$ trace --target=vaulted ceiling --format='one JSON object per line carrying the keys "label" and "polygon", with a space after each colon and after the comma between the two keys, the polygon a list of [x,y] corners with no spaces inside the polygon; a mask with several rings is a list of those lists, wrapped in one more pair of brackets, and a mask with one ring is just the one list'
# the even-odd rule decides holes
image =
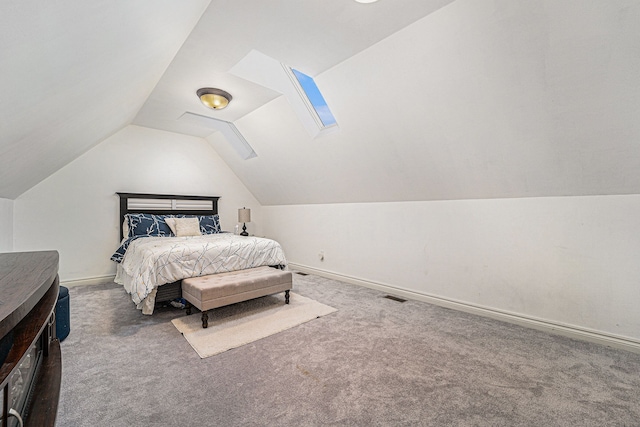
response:
{"label": "vaulted ceiling", "polygon": [[348,0],[297,1],[289,0],[252,0],[243,2],[219,0],[151,0],[129,1],[65,0],[53,2],[30,0],[3,0],[0,7],[0,197],[14,198],[126,125],[133,123],[190,134],[202,133],[175,121],[185,110],[209,114],[195,97],[195,91],[202,86],[221,86],[235,95],[233,106],[217,118],[235,120],[277,96],[271,91],[231,76],[227,70],[251,50],[256,48],[299,67],[314,75],[340,62],[452,0],[406,0],[401,8],[388,1],[371,7]]}
{"label": "vaulted ceiling", "polygon": [[[0,197],[13,199],[129,123],[206,138],[262,204],[423,200],[640,193],[640,2],[633,0],[402,0],[361,4],[351,0],[215,0],[63,1],[3,0],[0,11]],[[254,49],[315,77],[338,121],[338,131],[316,138],[309,137],[280,93],[233,75],[228,71]],[[233,122],[258,155],[246,161],[238,156],[220,133],[177,120],[185,111]],[[229,107],[219,112],[201,106],[194,93],[199,87],[221,87],[235,96]]]}

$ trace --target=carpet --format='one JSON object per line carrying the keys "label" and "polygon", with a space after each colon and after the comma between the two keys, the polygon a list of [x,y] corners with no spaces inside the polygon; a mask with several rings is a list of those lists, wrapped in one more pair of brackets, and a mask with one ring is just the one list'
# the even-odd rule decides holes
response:
{"label": "carpet", "polygon": [[336,309],[313,300],[294,293],[290,293],[290,304],[284,304],[284,294],[274,295],[256,299],[209,311],[208,329],[202,328],[201,312],[172,320],[173,325],[178,329],[201,358],[206,358],[255,341],[294,327],[306,322],[337,311]]}
{"label": "carpet", "polygon": [[[62,382],[56,427],[172,427],[197,426],[250,427],[263,426],[294,427],[334,426],[367,427],[385,426],[564,427],[640,426],[640,354],[575,340],[413,300],[400,303],[386,298],[383,292],[317,276],[293,274],[295,293],[337,308],[334,313],[215,356],[201,359],[171,323],[171,319],[185,318],[185,311],[168,305],[156,307],[153,316],[141,315],[122,286],[111,282],[95,285],[69,286],[71,334],[61,343],[63,367]],[[234,312],[237,308],[225,307],[211,311],[211,317]]]}

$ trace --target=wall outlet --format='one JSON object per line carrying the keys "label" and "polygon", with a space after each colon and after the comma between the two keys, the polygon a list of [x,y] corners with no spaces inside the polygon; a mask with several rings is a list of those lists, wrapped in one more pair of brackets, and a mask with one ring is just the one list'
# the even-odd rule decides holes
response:
{"label": "wall outlet", "polygon": [[319,260],[322,261],[324,261],[324,251],[320,251],[318,255],[319,256]]}

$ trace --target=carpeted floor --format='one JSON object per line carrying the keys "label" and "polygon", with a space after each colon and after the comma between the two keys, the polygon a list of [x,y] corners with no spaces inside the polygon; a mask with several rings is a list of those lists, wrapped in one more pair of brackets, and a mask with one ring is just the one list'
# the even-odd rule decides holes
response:
{"label": "carpeted floor", "polygon": [[144,316],[136,310],[121,287],[113,284],[70,287],[71,333],[63,343],[63,378],[57,426],[424,426],[640,426],[640,355],[540,332],[415,301],[400,303],[388,299],[376,291],[314,276],[294,275],[294,292],[339,309],[335,313],[219,355],[201,360],[170,321],[184,312],[171,307],[157,309],[153,316]]}

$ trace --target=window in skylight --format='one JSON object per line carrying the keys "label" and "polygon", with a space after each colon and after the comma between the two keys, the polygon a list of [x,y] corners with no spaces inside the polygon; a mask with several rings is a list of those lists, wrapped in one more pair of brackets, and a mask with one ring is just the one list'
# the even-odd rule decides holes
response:
{"label": "window in skylight", "polygon": [[337,125],[337,121],[331,112],[325,100],[315,82],[313,78],[295,69],[291,68],[291,70],[310,105],[315,112],[322,125],[321,127],[326,128]]}

